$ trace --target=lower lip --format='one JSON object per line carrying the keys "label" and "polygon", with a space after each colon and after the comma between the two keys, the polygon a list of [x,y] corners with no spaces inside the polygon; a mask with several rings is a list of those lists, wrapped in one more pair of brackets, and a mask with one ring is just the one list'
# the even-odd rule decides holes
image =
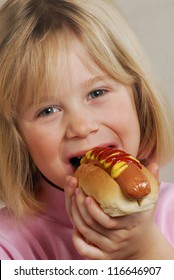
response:
{"label": "lower lip", "polygon": [[69,175],[73,175],[75,171],[75,169],[69,162],[66,166],[66,167],[68,174]]}

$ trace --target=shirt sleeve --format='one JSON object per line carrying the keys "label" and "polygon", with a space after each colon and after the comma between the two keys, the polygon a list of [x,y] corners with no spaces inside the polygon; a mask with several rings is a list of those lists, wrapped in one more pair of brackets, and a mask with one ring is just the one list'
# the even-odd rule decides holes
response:
{"label": "shirt sleeve", "polygon": [[172,246],[174,247],[174,225],[173,221],[174,213],[174,184],[168,183],[161,183],[160,188],[159,197],[156,209],[155,216],[155,221],[157,225],[160,229],[163,234]]}

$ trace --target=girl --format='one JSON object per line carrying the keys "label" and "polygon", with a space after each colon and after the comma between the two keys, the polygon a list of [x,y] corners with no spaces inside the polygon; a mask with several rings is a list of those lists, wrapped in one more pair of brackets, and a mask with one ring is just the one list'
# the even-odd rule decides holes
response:
{"label": "girl", "polygon": [[153,84],[148,66],[132,33],[124,20],[111,1],[55,0],[8,0],[0,10],[0,126],[0,194],[5,206],[0,212],[0,259],[174,259],[174,227],[171,222],[174,212],[173,202],[174,196],[173,185],[161,183],[158,205],[155,210],[118,218],[112,218],[104,214],[96,202],[78,189],[76,180],[73,176],[75,169],[72,159],[76,158],[95,146],[113,146],[126,151],[143,161],[158,180],[158,167],[168,161],[174,154],[173,139],[173,121],[168,108]]}

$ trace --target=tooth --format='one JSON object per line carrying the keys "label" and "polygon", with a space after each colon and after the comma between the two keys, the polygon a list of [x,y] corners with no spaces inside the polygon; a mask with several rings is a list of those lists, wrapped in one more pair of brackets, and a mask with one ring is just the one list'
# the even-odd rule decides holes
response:
{"label": "tooth", "polygon": [[81,156],[76,157],[79,159],[80,159],[83,157]]}

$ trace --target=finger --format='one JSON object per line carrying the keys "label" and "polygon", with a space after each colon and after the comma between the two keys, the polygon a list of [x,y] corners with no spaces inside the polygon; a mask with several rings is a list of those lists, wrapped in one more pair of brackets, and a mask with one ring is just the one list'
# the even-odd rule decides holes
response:
{"label": "finger", "polygon": [[72,204],[72,215],[75,226],[84,238],[85,239],[89,240],[91,243],[98,247],[102,248],[106,247],[106,244],[108,243],[108,239],[109,238],[105,237],[106,230],[102,227],[99,225],[95,224],[94,228],[93,228],[89,226],[88,225],[82,217],[76,203],[75,197],[73,197]]}
{"label": "finger", "polygon": [[75,190],[76,204],[78,208],[78,212],[79,210],[80,215],[87,225],[94,229],[95,230],[101,233],[103,233],[103,227],[94,219],[93,218],[89,213],[86,206],[85,199],[86,201],[86,196],[81,188],[78,188]]}
{"label": "finger", "polygon": [[[86,196],[81,188],[77,188],[75,191],[76,199],[76,203],[81,216],[85,223],[96,231],[106,236],[108,235],[108,229],[120,229],[120,225],[116,219],[110,217],[106,214],[102,210],[99,205],[93,198],[87,197]],[[88,206],[88,202],[89,200],[89,204]],[[91,205],[90,203],[91,200]]]}
{"label": "finger", "polygon": [[90,216],[85,204],[86,195],[84,193],[81,188],[77,188],[75,191],[75,193],[76,203],[81,216],[89,226],[93,226],[91,225],[95,222],[94,221],[91,216]]}
{"label": "finger", "polygon": [[65,193],[68,195],[66,196],[72,197],[74,194],[75,189],[78,185],[78,181],[77,178],[76,178],[72,176],[67,176],[66,178],[66,182],[64,187]]}
{"label": "finger", "polygon": [[125,227],[123,226],[127,223],[126,222],[122,222],[126,219],[125,216],[121,217],[112,217],[105,213],[104,212],[99,205],[93,198],[89,197],[88,196],[85,200],[85,202],[88,212],[94,220],[105,228],[108,229],[120,229]]}
{"label": "finger", "polygon": [[76,249],[78,253],[86,259],[90,260],[94,260],[99,259],[97,260],[104,259],[105,259],[105,255],[104,254],[99,248],[95,246],[86,239],[84,239],[84,238],[77,229],[74,229],[72,237],[73,242]]}
{"label": "finger", "polygon": [[129,230],[137,226],[138,223],[141,223],[142,219],[148,215],[149,218],[150,214],[150,211],[140,213],[136,213],[128,215],[116,217],[111,217],[105,213],[103,211],[95,200],[90,197],[87,197],[85,200],[86,206],[89,213],[93,219],[97,221],[98,224],[102,225],[105,229],[112,230]]}
{"label": "finger", "polygon": [[91,243],[81,235],[81,233],[76,229],[74,229],[73,233],[72,238],[74,245],[74,246],[80,255],[89,260],[100,260],[115,259],[120,259],[120,256],[124,255],[125,247],[125,246],[120,247],[119,245],[117,249],[112,248],[114,247],[113,246],[107,251],[106,249],[106,251],[98,247]]}
{"label": "finger", "polygon": [[[77,227],[81,233],[85,237],[91,242],[106,252],[112,252],[114,248],[117,248],[117,242],[124,237],[126,231],[124,230],[120,230],[114,231],[105,227],[104,227],[94,220],[89,213],[84,202],[86,198],[85,194],[84,193],[81,189],[76,189],[75,194],[77,194],[75,201],[76,203],[75,207],[77,206],[76,212],[77,211],[79,211],[80,216],[80,220],[79,221],[77,220],[78,212],[74,213],[75,217],[75,222]],[[81,218],[85,221],[84,226],[88,232],[88,233],[85,232],[85,228],[84,230],[81,223],[80,225],[81,219]],[[89,226],[93,231],[89,231]],[[97,209],[99,207],[97,203],[96,204]],[[100,236],[96,234],[96,232],[100,234]],[[103,212],[101,209],[99,210]],[[79,223],[76,222],[78,221]]]}
{"label": "finger", "polygon": [[72,218],[71,207],[72,209],[72,198],[75,192],[75,190],[77,187],[77,179],[71,176],[67,176],[66,181],[66,183],[64,187],[65,193],[65,202],[66,210],[69,216],[72,223],[73,223]]}
{"label": "finger", "polygon": [[[93,198],[89,197],[86,196],[81,188],[77,188],[75,192],[76,198],[76,202],[77,204],[81,215],[87,224],[100,232],[104,232],[100,229],[99,230],[99,225],[100,225],[105,228],[113,228],[117,227],[118,221],[117,223],[116,219],[112,218],[103,212],[103,211],[99,205]],[[98,228],[96,225],[97,222]],[[94,222],[95,220],[95,224]]]}

